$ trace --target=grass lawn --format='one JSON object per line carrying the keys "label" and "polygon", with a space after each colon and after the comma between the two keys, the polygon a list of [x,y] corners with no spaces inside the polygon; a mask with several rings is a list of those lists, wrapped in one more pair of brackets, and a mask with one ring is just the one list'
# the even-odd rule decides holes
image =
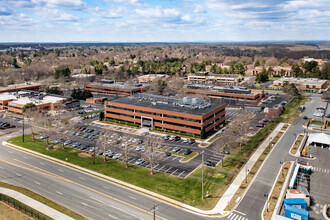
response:
{"label": "grass lawn", "polygon": [[[56,210],[73,218],[79,220],[86,220],[88,219],[84,217],[63,206],[56,203],[28,189],[17,186],[2,182],[0,182],[0,187],[2,187],[14,190],[19,192],[40,202]],[[5,218],[1,218],[1,211],[0,212],[0,219],[7,219]],[[21,218],[16,218],[19,219]]]}
{"label": "grass lawn", "polygon": [[0,202],[0,219],[9,220],[18,220],[16,219],[23,220],[30,220],[34,218],[31,218],[19,211],[13,208],[2,202]]}
{"label": "grass lawn", "polygon": [[268,211],[267,213],[267,209],[265,209],[263,215],[265,220],[270,220],[272,216],[274,210],[282,189],[284,183],[287,175],[289,171],[291,164],[290,162],[286,162],[282,168],[281,170],[281,174],[279,175],[271,195],[269,198],[269,204]]}
{"label": "grass lawn", "polygon": [[290,123],[292,123],[298,116],[299,118],[300,112],[297,111],[297,107],[304,104],[308,99],[307,97],[298,97],[300,98],[295,98],[290,102],[285,105],[285,110],[283,114],[281,114],[281,116],[277,119],[281,122]]}
{"label": "grass lawn", "polygon": [[303,140],[304,135],[300,134],[297,138],[293,146],[290,151],[290,153],[294,155],[296,154],[298,149],[300,145],[302,140]]}

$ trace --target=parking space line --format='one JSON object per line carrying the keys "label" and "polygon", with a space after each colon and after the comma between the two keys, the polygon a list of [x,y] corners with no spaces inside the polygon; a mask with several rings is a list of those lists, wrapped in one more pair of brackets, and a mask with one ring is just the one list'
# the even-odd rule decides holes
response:
{"label": "parking space line", "polygon": [[164,173],[166,173],[173,167],[171,167],[167,169]]}
{"label": "parking space line", "polygon": [[179,169],[177,169],[170,174],[172,175]]}
{"label": "parking space line", "polygon": [[154,169],[160,165],[158,164],[154,166]]}
{"label": "parking space line", "polygon": [[165,167],[165,165],[161,167],[158,171],[159,171]]}
{"label": "parking space line", "polygon": [[179,177],[184,173],[186,172],[184,171],[183,171],[177,176]]}
{"label": "parking space line", "polygon": [[175,157],[171,160],[175,160],[179,158],[180,157],[174,156]]}

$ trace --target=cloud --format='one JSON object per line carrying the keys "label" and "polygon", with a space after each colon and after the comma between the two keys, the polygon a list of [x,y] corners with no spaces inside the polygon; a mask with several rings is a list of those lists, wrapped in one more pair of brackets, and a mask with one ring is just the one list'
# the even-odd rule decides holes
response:
{"label": "cloud", "polygon": [[37,6],[42,6],[54,8],[58,8],[73,9],[79,9],[83,8],[84,4],[82,1],[83,0],[31,0],[31,3],[33,3]]}
{"label": "cloud", "polygon": [[0,16],[8,16],[13,14],[15,12],[13,10],[6,7],[0,7]]}
{"label": "cloud", "polygon": [[205,13],[206,11],[204,7],[205,6],[199,5],[195,5],[193,11],[195,13]]}
{"label": "cloud", "polygon": [[123,17],[123,15],[124,9],[120,7],[114,9],[110,8],[111,9],[105,9],[97,7],[93,8],[89,8],[88,7],[87,12],[90,13],[95,16],[106,18],[119,18]]}
{"label": "cloud", "polygon": [[79,17],[71,14],[65,13],[56,9],[38,8],[36,8],[35,11],[37,11],[35,14],[47,19],[47,20],[54,21],[60,21],[71,22],[75,22],[80,20]]}
{"label": "cloud", "polygon": [[105,0],[108,1],[113,2],[126,4],[137,5],[142,5],[143,1],[141,0]]}
{"label": "cloud", "polygon": [[178,18],[180,14],[180,13],[177,9],[171,8],[167,8],[155,7],[157,8],[139,9],[135,9],[135,12],[140,16],[144,18],[153,19],[160,19],[173,20]]}

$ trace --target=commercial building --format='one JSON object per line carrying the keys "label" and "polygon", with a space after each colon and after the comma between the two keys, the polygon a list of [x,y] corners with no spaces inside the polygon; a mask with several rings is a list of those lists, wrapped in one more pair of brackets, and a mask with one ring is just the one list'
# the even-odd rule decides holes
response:
{"label": "commercial building", "polygon": [[283,76],[290,77],[291,75],[292,67],[290,66],[283,66],[285,67],[278,66],[274,66],[273,68],[272,66],[272,71],[270,71],[270,75],[273,76]]}
{"label": "commercial building", "polygon": [[198,73],[190,74],[188,76],[188,82],[191,83],[208,83],[206,84],[215,83],[225,84],[229,85],[236,84],[242,81],[243,79],[244,78],[240,75],[230,75],[224,74],[226,75],[220,74],[210,74],[207,72],[196,72]]}
{"label": "commercial building", "polygon": [[70,98],[56,95],[51,95],[49,94],[32,91],[18,91],[16,92],[11,92],[1,93],[0,96],[0,110],[6,110],[10,112],[18,114],[22,114],[23,112],[23,108],[27,103],[31,103],[35,104],[37,109],[41,111],[56,110],[62,108],[63,106],[62,104],[67,101],[71,99]]}
{"label": "commercial building", "polygon": [[224,87],[212,86],[208,86],[197,84],[189,84],[187,90],[187,94],[190,95],[206,96],[210,98],[214,102],[226,103],[228,105],[238,106],[242,105],[257,106],[264,95],[263,90],[253,90],[238,86],[230,86]]}
{"label": "commercial building", "polygon": [[175,98],[145,94],[137,94],[119,98],[111,101],[107,101],[105,107],[105,117],[109,119],[119,120],[141,125],[141,127],[146,126],[152,129],[165,130],[169,130],[191,134],[197,135],[201,135],[201,131],[206,133],[217,128],[220,124],[225,122],[225,104],[211,103],[206,101],[202,98],[189,96],[182,98]]}
{"label": "commercial building", "polygon": [[88,90],[94,93],[108,94],[117,95],[128,95],[136,93],[140,93],[146,91],[149,87],[145,85],[139,84],[130,84],[126,83],[116,82],[112,80],[101,80],[101,82],[99,83],[89,83],[84,85],[85,90]]}
{"label": "commercial building", "polygon": [[246,75],[249,76],[254,76],[261,72],[264,68],[265,67],[259,66],[255,67],[251,66],[248,66],[246,71]]}
{"label": "commercial building", "polygon": [[137,76],[134,80],[135,82],[140,83],[150,83],[157,79],[163,79],[163,80],[167,78],[168,76],[164,74],[149,74],[145,75]]}
{"label": "commercial building", "polygon": [[321,60],[323,59],[318,59],[307,57],[309,56],[304,56],[303,59],[304,62],[310,62],[314,61],[318,63],[318,65],[323,65],[326,61]]}
{"label": "commercial building", "polygon": [[328,80],[322,80],[315,78],[292,78],[284,77],[286,78],[281,78],[273,82],[273,87],[282,87],[286,81],[287,82],[290,84],[292,83],[294,84],[299,88],[303,90],[314,91],[316,91],[322,89],[327,89],[329,85],[327,81]]}
{"label": "commercial building", "polygon": [[43,84],[35,83],[26,83],[22,84],[17,84],[11,85],[0,87],[0,93],[13,92],[24,90],[29,90],[38,91],[42,85]]}

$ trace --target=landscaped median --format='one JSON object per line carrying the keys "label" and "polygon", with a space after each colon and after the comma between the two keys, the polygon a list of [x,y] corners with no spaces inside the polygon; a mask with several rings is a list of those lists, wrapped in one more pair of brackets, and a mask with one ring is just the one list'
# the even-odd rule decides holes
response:
{"label": "landscaped median", "polygon": [[[290,165],[291,167],[291,162],[286,162],[282,167],[280,173],[279,173],[271,194],[269,197],[268,204],[266,204],[266,207],[263,213],[263,216],[265,220],[269,220],[271,219],[276,205],[280,196],[285,180],[289,171]],[[268,209],[267,207],[268,205]]]}
{"label": "landscaped median", "polygon": [[303,140],[304,136],[303,134],[300,134],[295,141],[295,142],[292,147],[290,151],[290,154],[295,155],[296,155],[296,154],[298,150],[302,140]]}
{"label": "landscaped median", "polygon": [[[69,209],[42,196],[28,189],[17,186],[2,182],[0,182],[0,187],[11,189],[21,193],[33,199],[38,201],[43,204],[52,208],[66,215],[78,220],[87,220],[87,218],[83,217],[83,216],[76,213]],[[1,218],[1,214],[0,216]]]}

